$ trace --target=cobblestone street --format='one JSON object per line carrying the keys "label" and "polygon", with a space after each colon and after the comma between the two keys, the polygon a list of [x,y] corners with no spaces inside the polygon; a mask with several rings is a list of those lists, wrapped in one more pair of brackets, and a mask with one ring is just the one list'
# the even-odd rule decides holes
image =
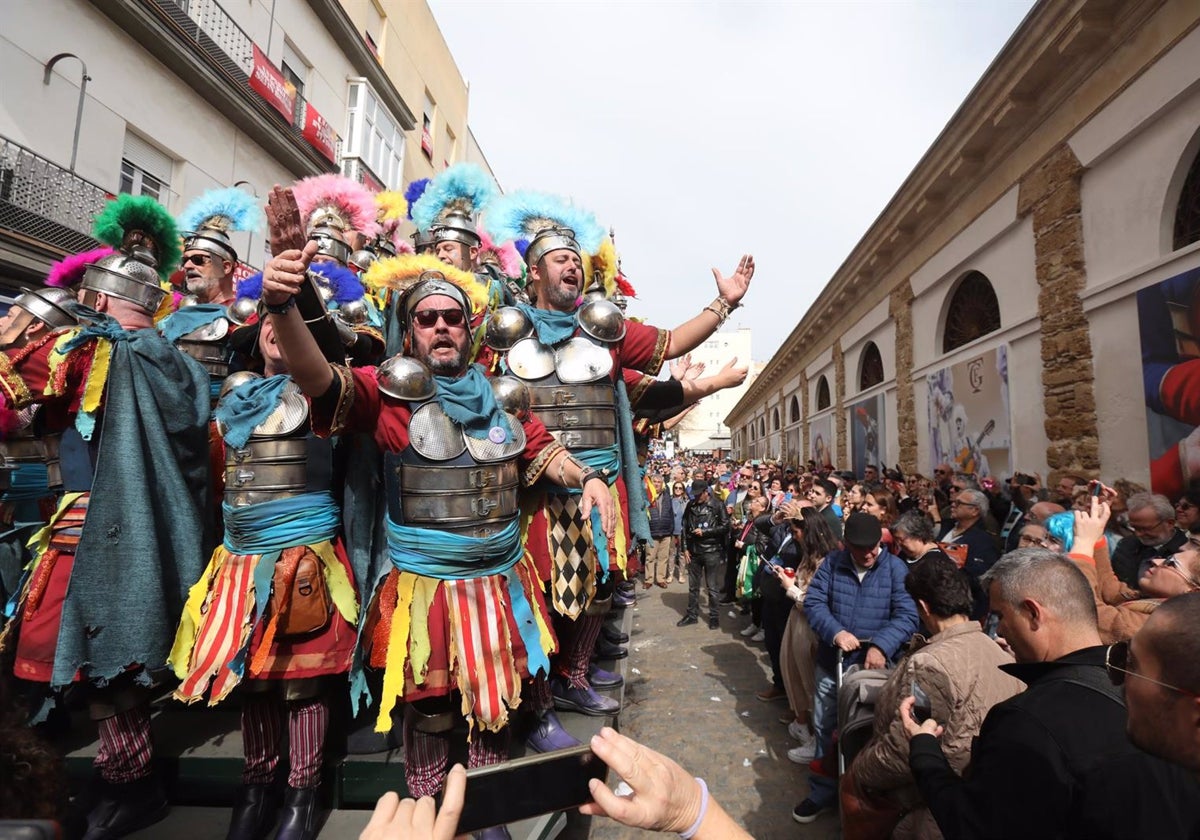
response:
{"label": "cobblestone street", "polygon": [[[619,721],[623,733],[677,760],[692,773],[705,779],[713,796],[758,840],[777,838],[837,838],[839,825],[833,812],[804,827],[792,821],[791,810],[805,795],[807,770],[787,760],[786,751],[795,745],[778,719],[787,711],[784,702],[763,703],[754,696],[769,684],[769,663],[762,643],[748,643],[737,633],[749,623],[734,607],[722,607],[719,630],[709,630],[705,622],[681,628],[674,625],[687,609],[687,584],[672,583],[669,589],[639,589],[639,602],[633,609],[625,708]],[[598,840],[620,840],[661,835],[626,828],[606,819],[595,819],[589,836]]]}

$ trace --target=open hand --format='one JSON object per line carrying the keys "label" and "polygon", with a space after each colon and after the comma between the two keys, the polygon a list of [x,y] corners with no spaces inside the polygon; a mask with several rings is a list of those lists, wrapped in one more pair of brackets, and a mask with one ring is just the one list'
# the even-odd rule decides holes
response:
{"label": "open hand", "polygon": [[580,503],[580,512],[584,521],[589,521],[593,507],[599,511],[603,531],[607,539],[612,542],[615,532],[615,510],[611,492],[606,482],[602,480],[588,480],[582,489],[582,497]]}
{"label": "open hand", "polygon": [[745,380],[748,374],[748,367],[736,367],[737,361],[736,355],[728,361],[715,376],[721,389],[736,387],[742,384]]}
{"label": "open hand", "polygon": [[628,796],[617,796],[601,779],[590,780],[590,791],[594,801],[579,808],[582,814],[607,816],[627,826],[665,832],[682,832],[689,828],[699,815],[702,793],[698,783],[681,767],[671,759],[634,741],[606,726],[589,742],[593,752],[623,779],[633,792]]}
{"label": "open hand", "polygon": [[285,251],[302,249],[307,239],[297,202],[291,189],[275,185],[268,196],[266,210],[269,240],[272,255],[279,255]]}
{"label": "open hand", "polygon": [[722,275],[716,268],[712,269],[719,293],[729,305],[737,305],[745,296],[755,271],[755,265],[752,255],[746,254],[741,259],[734,273],[727,277]]}

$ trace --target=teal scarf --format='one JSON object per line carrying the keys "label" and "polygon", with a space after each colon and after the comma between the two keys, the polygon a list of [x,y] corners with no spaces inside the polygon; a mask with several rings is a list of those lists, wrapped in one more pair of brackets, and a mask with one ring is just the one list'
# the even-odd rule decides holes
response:
{"label": "teal scarf", "polygon": [[215,321],[217,317],[223,317],[227,311],[227,307],[217,304],[198,304],[182,308],[162,319],[157,325],[160,332],[169,342],[174,343],[180,338],[194,331]]}
{"label": "teal scarf", "polygon": [[279,406],[285,387],[291,378],[286,374],[281,374],[262,379],[254,379],[237,386],[223,397],[213,415],[225,430],[223,434],[226,444],[237,450],[245,446],[256,427],[265,420]]}
{"label": "teal scarf", "polygon": [[541,309],[522,303],[517,306],[534,322],[539,342],[544,345],[552,347],[565,341],[573,335],[577,326],[576,315],[575,311],[567,312]]}
{"label": "teal scarf", "polygon": [[434,376],[437,387],[436,397],[445,414],[471,437],[481,439],[489,438],[491,431],[496,428],[504,432],[505,438],[494,443],[502,443],[511,438],[512,432],[506,416],[496,400],[490,383],[479,364],[471,364],[464,375],[460,377]]}

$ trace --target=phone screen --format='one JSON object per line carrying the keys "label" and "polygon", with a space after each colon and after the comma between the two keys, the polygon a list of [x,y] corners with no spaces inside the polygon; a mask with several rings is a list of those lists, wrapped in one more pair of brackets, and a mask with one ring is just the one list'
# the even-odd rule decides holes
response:
{"label": "phone screen", "polygon": [[460,834],[500,825],[505,825],[543,814],[572,809],[591,801],[589,782],[591,778],[606,779],[608,768],[585,744],[575,748],[530,756],[498,764],[468,770],[464,807],[457,830]]}

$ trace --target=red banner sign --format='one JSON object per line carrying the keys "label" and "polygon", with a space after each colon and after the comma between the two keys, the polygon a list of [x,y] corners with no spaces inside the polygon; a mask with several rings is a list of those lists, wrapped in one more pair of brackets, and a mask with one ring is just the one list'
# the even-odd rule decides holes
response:
{"label": "red banner sign", "polygon": [[358,168],[361,182],[371,191],[377,193],[385,190],[385,186],[360,160]]}
{"label": "red banner sign", "polygon": [[256,45],[252,45],[254,66],[249,85],[285,118],[290,124],[294,121],[295,99],[296,94],[293,87],[287,83],[280,71],[272,64]]}
{"label": "red banner sign", "polygon": [[305,123],[303,131],[304,138],[325,157],[331,162],[336,163],[336,134],[331,126],[317,111],[310,103],[306,103],[305,112]]}

